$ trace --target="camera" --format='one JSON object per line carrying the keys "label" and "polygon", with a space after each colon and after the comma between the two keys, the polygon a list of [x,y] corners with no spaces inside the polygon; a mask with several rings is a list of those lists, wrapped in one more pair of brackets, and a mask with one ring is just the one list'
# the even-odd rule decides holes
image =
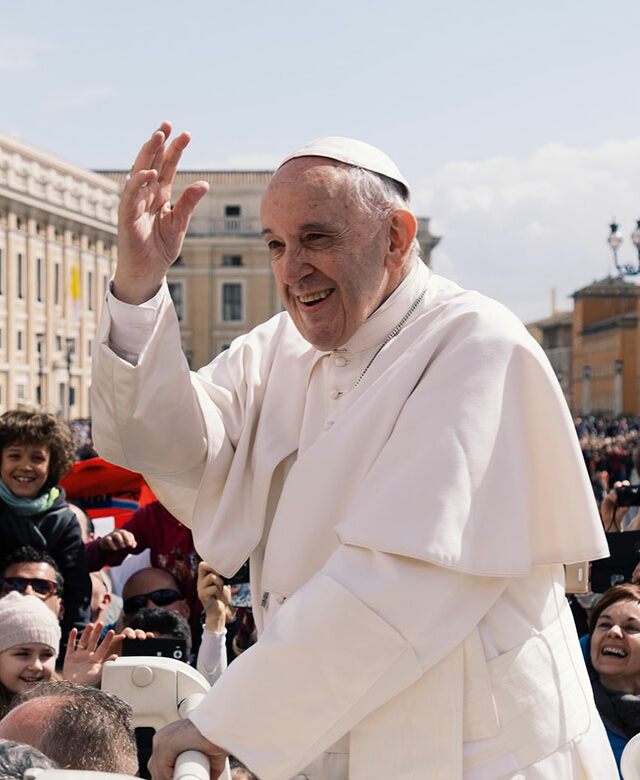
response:
{"label": "camera", "polygon": [[617,501],[617,506],[640,506],[640,484],[635,484],[637,485],[623,486],[616,489]]}

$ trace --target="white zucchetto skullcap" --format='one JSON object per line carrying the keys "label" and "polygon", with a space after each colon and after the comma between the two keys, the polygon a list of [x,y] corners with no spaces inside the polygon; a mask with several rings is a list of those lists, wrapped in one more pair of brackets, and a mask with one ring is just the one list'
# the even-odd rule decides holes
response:
{"label": "white zucchetto skullcap", "polygon": [[61,632],[58,621],[52,610],[45,605],[42,600],[33,595],[22,595],[16,591],[12,591],[0,599],[0,652],[15,646],[33,643],[41,643],[49,646],[58,654]]}
{"label": "white zucchetto skullcap", "polygon": [[326,157],[355,167],[359,167],[385,176],[401,184],[405,189],[408,197],[410,191],[408,184],[396,165],[389,156],[377,148],[363,141],[342,137],[321,137],[306,144],[288,156],[279,164],[278,169],[294,158],[310,156]]}

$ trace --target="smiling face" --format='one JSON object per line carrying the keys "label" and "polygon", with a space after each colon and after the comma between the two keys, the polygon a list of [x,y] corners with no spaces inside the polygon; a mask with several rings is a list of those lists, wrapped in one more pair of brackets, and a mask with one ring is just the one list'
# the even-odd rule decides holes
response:
{"label": "smiling face", "polygon": [[376,218],[360,206],[344,165],[324,158],[304,157],[292,160],[277,170],[266,191],[262,203],[263,235],[270,251],[275,279],[282,302],[302,337],[320,350],[335,349],[345,344],[374,310],[387,298],[408,272],[404,265],[405,252],[394,245],[398,243],[394,228],[396,217]]}
{"label": "smiling face", "polygon": [[50,679],[55,670],[55,664],[56,656],[53,648],[45,644],[37,643],[29,643],[27,644],[14,646],[0,653],[0,681],[11,694],[19,693],[29,689],[39,682]]}
{"label": "smiling face", "polygon": [[50,462],[50,455],[49,448],[43,444],[27,444],[13,443],[7,445],[3,448],[0,462],[0,476],[5,484],[13,494],[21,498],[35,498],[43,488],[47,480]]}
{"label": "smiling face", "polygon": [[594,667],[599,674],[602,685],[611,690],[633,693],[640,693],[640,605],[637,601],[623,600],[614,603],[604,609],[597,622],[591,636],[591,660]]}

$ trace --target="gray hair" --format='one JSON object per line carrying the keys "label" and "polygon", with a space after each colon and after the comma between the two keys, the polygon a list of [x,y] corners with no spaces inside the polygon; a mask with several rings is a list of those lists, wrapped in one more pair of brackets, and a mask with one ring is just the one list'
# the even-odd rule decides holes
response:
{"label": "gray hair", "polygon": [[[351,184],[356,201],[363,211],[372,217],[383,220],[390,216],[396,209],[410,210],[410,199],[407,190],[403,184],[389,177],[358,167],[345,165],[344,170]],[[420,258],[420,248],[417,238],[415,238],[410,249],[409,257],[414,261]]]}
{"label": "gray hair", "polygon": [[16,696],[12,703],[12,710],[21,705],[38,698],[47,697],[59,700],[59,704],[42,725],[38,748],[61,765],[73,769],[91,770],[134,775],[138,772],[137,749],[132,724],[132,709],[130,705],[115,695],[90,686],[77,684],[64,680],[43,682]]}
{"label": "gray hair", "polygon": [[10,740],[0,739],[0,780],[22,780],[26,771],[34,768],[47,769],[58,768],[57,764],[35,747],[15,742]]}

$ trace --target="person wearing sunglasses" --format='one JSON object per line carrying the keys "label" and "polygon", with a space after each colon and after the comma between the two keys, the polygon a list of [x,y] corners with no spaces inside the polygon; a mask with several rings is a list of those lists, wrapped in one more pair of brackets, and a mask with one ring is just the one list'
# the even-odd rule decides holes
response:
{"label": "person wearing sunglasses", "polygon": [[190,616],[190,608],[174,576],[167,570],[155,567],[148,567],[135,572],[126,582],[123,589],[123,613],[121,619],[122,626],[128,626],[132,618],[142,609],[146,607],[163,607],[178,613],[188,620]]}
{"label": "person wearing sunglasses", "polygon": [[64,580],[53,558],[48,553],[26,546],[18,549],[4,559],[0,565],[0,596],[4,596],[13,591],[26,595],[33,595],[37,597],[62,621],[64,613],[63,591]]}

